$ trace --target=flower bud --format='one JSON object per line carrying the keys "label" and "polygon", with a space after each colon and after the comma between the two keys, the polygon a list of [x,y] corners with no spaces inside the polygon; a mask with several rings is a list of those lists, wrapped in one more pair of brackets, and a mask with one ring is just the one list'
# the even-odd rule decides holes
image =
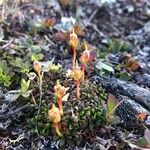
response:
{"label": "flower bud", "polygon": [[51,109],[48,111],[49,119],[54,123],[59,123],[61,120],[61,116],[59,110],[55,105],[56,104],[53,104]]}
{"label": "flower bud", "polygon": [[38,61],[34,61],[33,66],[35,71],[38,75],[39,77],[40,75],[42,70],[42,66],[40,62]]}
{"label": "flower bud", "polygon": [[57,85],[54,86],[54,91],[56,95],[58,98],[58,99],[63,97],[66,93],[66,88],[65,87],[60,85],[59,80],[57,80]]}
{"label": "flower bud", "polygon": [[70,46],[74,48],[77,47],[77,46],[79,42],[77,36],[77,35],[74,31],[74,27],[73,30],[71,34],[70,35],[70,41],[69,42]]}
{"label": "flower bud", "polygon": [[76,68],[73,70],[72,75],[75,81],[76,80],[77,81],[81,79],[82,75],[82,72],[79,66],[77,65],[76,64]]}
{"label": "flower bud", "polygon": [[90,57],[90,51],[89,51],[86,43],[84,43],[85,52],[84,50],[80,58],[80,62],[83,64],[85,64],[89,61]]}
{"label": "flower bud", "polygon": [[80,58],[80,62],[83,64],[85,64],[89,61],[90,57],[90,52],[87,50],[85,50],[81,56]]}

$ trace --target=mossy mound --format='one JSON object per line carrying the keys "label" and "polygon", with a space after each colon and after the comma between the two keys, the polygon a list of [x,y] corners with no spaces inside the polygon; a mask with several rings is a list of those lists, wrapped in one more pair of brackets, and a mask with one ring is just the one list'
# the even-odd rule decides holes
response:
{"label": "mossy mound", "polygon": [[[65,75],[59,74],[53,74],[49,73],[44,77],[43,88],[44,86],[43,103],[45,103],[46,104],[42,106],[40,116],[38,119],[38,127],[40,130],[42,134],[52,135],[57,138],[57,135],[53,126],[51,122],[48,117],[48,108],[49,110],[54,102],[56,106],[58,106],[57,101],[57,99],[54,94],[54,90],[53,88],[55,84],[57,79],[59,79],[62,86],[69,87],[69,90],[66,92],[69,93],[69,97],[64,101],[63,102],[63,115],[61,118],[61,122],[59,123],[60,127],[60,130],[63,136],[63,137],[59,138],[65,140],[65,143],[72,144],[81,144],[81,142],[83,142],[85,138],[89,138],[95,134],[101,126],[102,125],[106,122],[106,117],[105,110],[102,106],[102,100],[103,102],[106,98],[106,94],[104,90],[98,86],[88,81],[83,84],[81,84],[81,95],[80,99],[76,99],[76,87],[75,83],[71,80],[66,78]],[[33,123],[36,120],[32,120]]]}

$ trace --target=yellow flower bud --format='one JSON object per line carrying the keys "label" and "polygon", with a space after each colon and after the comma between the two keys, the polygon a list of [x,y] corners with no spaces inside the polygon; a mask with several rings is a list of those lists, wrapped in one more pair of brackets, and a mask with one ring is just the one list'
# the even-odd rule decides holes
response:
{"label": "yellow flower bud", "polygon": [[86,51],[84,51],[80,58],[80,62],[83,64],[85,64],[89,61],[90,57],[90,53],[87,49]]}
{"label": "yellow flower bud", "polygon": [[88,44],[84,43],[85,51],[83,51],[83,53],[80,58],[80,62],[83,64],[85,64],[89,61],[90,57],[90,53],[87,47],[87,45]]}
{"label": "yellow flower bud", "polygon": [[42,70],[42,66],[40,62],[38,61],[34,61],[33,65],[34,69],[38,75],[39,77],[40,75]]}
{"label": "yellow flower bud", "polygon": [[70,46],[76,48],[79,42],[78,39],[77,35],[74,31],[74,27],[73,30],[71,34],[70,35],[70,41],[69,42]]}
{"label": "yellow flower bud", "polygon": [[61,117],[59,109],[54,105],[56,104],[53,104],[51,109],[48,111],[49,119],[53,122],[56,132],[59,136],[63,136],[62,135],[59,129],[59,122],[61,121]]}
{"label": "yellow flower bud", "polygon": [[56,104],[53,104],[51,109],[48,111],[49,119],[54,123],[59,123],[61,121],[61,117],[59,109],[54,105]]}
{"label": "yellow flower bud", "polygon": [[73,70],[72,75],[75,81],[76,81],[80,80],[82,76],[82,72],[79,66],[77,65],[76,64],[76,68]]}
{"label": "yellow flower bud", "polygon": [[60,85],[59,80],[57,80],[57,85],[54,86],[54,91],[56,95],[58,98],[59,99],[63,97],[66,93],[66,91],[67,91],[65,87]]}

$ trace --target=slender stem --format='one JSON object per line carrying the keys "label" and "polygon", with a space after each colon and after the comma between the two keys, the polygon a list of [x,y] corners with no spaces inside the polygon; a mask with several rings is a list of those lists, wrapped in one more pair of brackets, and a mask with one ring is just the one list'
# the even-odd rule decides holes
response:
{"label": "slender stem", "polygon": [[39,115],[41,110],[42,98],[43,93],[42,90],[42,85],[43,71],[41,75],[40,75],[38,80],[40,81],[38,81],[39,87],[40,95],[38,109],[37,115],[36,128],[38,134],[38,123]]}
{"label": "slender stem", "polygon": [[75,68],[76,58],[76,48],[74,46],[72,50],[73,50],[73,60],[72,65],[73,63],[73,70]]}
{"label": "slender stem", "polygon": [[81,67],[82,69],[82,81],[84,84],[85,76],[85,65],[83,63]]}
{"label": "slender stem", "polygon": [[32,100],[35,106],[37,105],[37,104],[34,97],[32,92],[31,91]]}
{"label": "slender stem", "polygon": [[61,115],[63,115],[63,113],[62,102],[62,98],[58,99],[59,110]]}
{"label": "slender stem", "polygon": [[54,125],[56,132],[59,136],[62,136],[61,132],[60,132],[58,123],[54,123]]}
{"label": "slender stem", "polygon": [[80,99],[80,80],[76,81],[77,83],[77,99]]}

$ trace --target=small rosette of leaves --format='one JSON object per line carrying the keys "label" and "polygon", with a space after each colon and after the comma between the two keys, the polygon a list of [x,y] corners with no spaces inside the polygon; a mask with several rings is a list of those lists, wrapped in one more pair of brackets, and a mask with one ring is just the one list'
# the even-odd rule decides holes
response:
{"label": "small rosette of leaves", "polygon": [[0,68],[0,84],[2,84],[7,87],[9,87],[11,83],[11,80],[10,82],[11,78],[11,77],[4,72],[2,68]]}

